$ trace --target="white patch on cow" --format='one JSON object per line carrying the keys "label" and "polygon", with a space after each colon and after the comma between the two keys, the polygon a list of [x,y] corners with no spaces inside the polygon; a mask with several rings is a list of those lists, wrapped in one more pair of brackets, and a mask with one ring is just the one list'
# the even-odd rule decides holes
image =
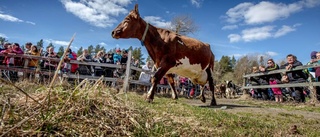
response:
{"label": "white patch on cow", "polygon": [[179,43],[182,45],[184,45],[182,41],[178,40],[178,44]]}
{"label": "white patch on cow", "polygon": [[198,64],[190,64],[189,58],[185,57],[177,61],[177,64],[180,64],[168,70],[167,74],[172,73],[177,74],[177,75],[189,78],[192,82],[198,84],[202,85],[206,84],[208,76],[205,70],[210,65],[208,64],[203,70],[201,67],[200,63]]}

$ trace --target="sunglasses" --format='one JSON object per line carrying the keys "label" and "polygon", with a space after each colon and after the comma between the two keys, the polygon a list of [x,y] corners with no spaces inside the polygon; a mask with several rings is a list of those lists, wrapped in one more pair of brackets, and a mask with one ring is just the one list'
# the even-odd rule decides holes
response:
{"label": "sunglasses", "polygon": [[272,64],[272,62],[267,62],[267,64]]}

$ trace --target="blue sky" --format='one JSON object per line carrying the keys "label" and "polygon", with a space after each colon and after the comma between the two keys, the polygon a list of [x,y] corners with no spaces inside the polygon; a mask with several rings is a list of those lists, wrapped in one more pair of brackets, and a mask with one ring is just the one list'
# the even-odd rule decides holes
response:
{"label": "blue sky", "polygon": [[[22,45],[27,42],[37,43],[42,38],[45,42],[45,46],[51,42],[57,47],[66,46],[75,32],[77,34],[72,45],[73,50],[91,45],[103,45],[108,50],[115,47],[126,48],[130,46],[137,47],[141,46],[139,40],[135,39],[122,39],[116,40],[111,37],[111,32],[117,25],[137,3],[139,7],[140,16],[153,25],[164,28],[170,27],[172,18],[179,15],[189,15],[198,27],[198,32],[189,35],[189,36],[210,44],[213,52],[218,60],[224,55],[231,56],[238,58],[245,55],[263,55],[276,60],[280,60],[284,59],[286,55],[291,53],[297,56],[299,60],[305,64],[310,60],[310,52],[314,50],[320,51],[320,0],[279,0],[265,1],[251,0],[249,1],[241,0],[146,0],[49,0],[0,0],[0,36],[9,40],[9,42],[17,42]],[[145,57],[147,54],[146,49],[142,47]]]}

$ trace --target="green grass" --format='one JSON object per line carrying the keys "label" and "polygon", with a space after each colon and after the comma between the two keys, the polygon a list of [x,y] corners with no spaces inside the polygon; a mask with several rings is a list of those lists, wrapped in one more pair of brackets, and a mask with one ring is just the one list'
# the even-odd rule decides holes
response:
{"label": "green grass", "polygon": [[[290,135],[315,136],[320,136],[320,130],[319,119],[306,119],[301,115],[282,113],[277,114],[279,115],[268,115],[258,114],[254,112],[240,112],[235,114],[224,111],[218,108],[202,107],[192,106],[185,103],[184,99],[176,100],[172,100],[169,98],[156,97],[153,103],[146,103],[142,97],[133,93],[127,93],[127,102],[134,102],[135,106],[140,109],[150,113],[143,119],[141,125],[147,119],[162,119],[160,120],[156,120],[151,128],[146,131],[147,136],[174,136],[178,135],[185,136],[286,136]],[[290,127],[297,124],[299,133],[290,133]],[[285,108],[284,106],[276,105],[264,105],[261,107],[272,107]],[[297,107],[291,106],[291,110],[307,110]]]}
{"label": "green grass", "polygon": [[243,100],[238,102],[239,104],[250,105],[258,106],[266,108],[278,108],[287,110],[291,111],[294,110],[298,110],[311,112],[315,112],[320,113],[320,109],[319,104],[315,105],[316,104],[302,103],[297,103],[289,102],[277,103],[273,101],[269,101],[253,100]]}

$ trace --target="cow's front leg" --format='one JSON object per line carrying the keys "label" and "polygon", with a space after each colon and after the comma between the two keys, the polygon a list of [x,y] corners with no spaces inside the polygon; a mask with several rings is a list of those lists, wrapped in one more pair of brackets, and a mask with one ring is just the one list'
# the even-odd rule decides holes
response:
{"label": "cow's front leg", "polygon": [[167,74],[166,76],[168,80],[168,82],[171,88],[172,94],[172,99],[178,99],[177,93],[175,89],[174,76],[173,74]]}
{"label": "cow's front leg", "polygon": [[[159,67],[159,70],[158,68],[155,74],[151,79],[152,86],[151,87],[147,94],[146,99],[149,103],[153,101],[155,92],[157,88],[157,84],[159,83],[161,79],[171,67],[167,65],[163,65]],[[163,64],[165,64],[164,62]]]}

